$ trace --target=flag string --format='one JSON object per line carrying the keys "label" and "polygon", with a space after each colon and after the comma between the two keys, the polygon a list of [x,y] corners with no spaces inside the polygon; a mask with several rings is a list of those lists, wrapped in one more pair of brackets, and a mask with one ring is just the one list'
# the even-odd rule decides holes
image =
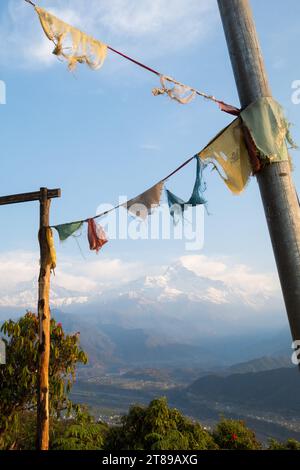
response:
{"label": "flag string", "polygon": [[[186,85],[176,80],[171,77],[167,76],[145,64],[116,49],[111,46],[106,44],[107,49],[116,54],[144,69],[160,77],[161,80],[167,81],[174,84],[176,88],[179,87],[179,95],[182,88],[184,94],[186,92],[190,92],[194,95],[197,95],[214,102],[218,105],[221,110],[227,113],[237,116],[240,114],[240,109],[234,106],[228,104],[212,95],[199,90],[188,85]],[[160,89],[156,88],[152,91],[155,96],[166,93],[171,97],[182,103],[191,101],[176,97],[178,90],[173,89],[169,90],[165,88]],[[24,0],[35,8],[38,6],[30,0]]]}
{"label": "flag string", "polygon": [[[96,215],[96,216],[85,218],[87,219],[77,220],[69,223],[82,223],[87,222],[92,219],[97,219],[105,216],[114,211],[118,209],[122,206],[125,206],[126,203],[122,203],[115,206],[108,210]],[[178,167],[165,177],[158,182],[165,182],[171,177],[183,168],[188,164],[195,158],[198,158],[198,154],[191,157],[184,162]],[[51,228],[55,228],[57,226],[52,224]]]}

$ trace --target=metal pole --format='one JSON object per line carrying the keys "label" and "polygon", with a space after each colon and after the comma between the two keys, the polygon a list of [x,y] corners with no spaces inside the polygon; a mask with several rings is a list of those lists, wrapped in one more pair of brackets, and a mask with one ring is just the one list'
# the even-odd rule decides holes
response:
{"label": "metal pole", "polygon": [[[256,175],[259,186],[270,235],[290,326],[293,339],[300,341],[300,210],[296,192],[292,179],[289,162],[278,162],[267,166]],[[243,108],[260,98],[271,94],[256,30],[252,14],[248,0],[218,0],[218,4],[228,47],[230,57],[241,104]]]}

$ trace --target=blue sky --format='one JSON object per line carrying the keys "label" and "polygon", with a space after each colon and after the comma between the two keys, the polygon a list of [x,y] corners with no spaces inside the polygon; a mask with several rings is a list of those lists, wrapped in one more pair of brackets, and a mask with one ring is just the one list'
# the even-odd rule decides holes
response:
{"label": "blue sky", "polygon": [[[47,43],[33,9],[21,0],[2,1],[0,8],[1,78],[7,85],[7,104],[0,106],[1,126],[1,191],[3,195],[36,190],[41,186],[62,188],[62,198],[52,202],[51,224],[81,219],[94,214],[98,205],[103,202],[117,203],[119,195],[135,196],[159,180],[183,161],[197,152],[223,127],[231,121],[231,116],[219,111],[216,105],[199,98],[185,107],[163,97],[153,97],[150,90],[159,84],[155,76],[110,53],[102,69],[94,72],[81,65],[73,74],[50,53],[52,45]],[[235,105],[239,104],[216,0],[173,0],[172,5],[164,0],[115,0],[69,1],[41,0],[39,4],[89,33],[168,75]],[[208,259],[229,259],[228,263],[241,263],[258,273],[275,273],[275,266],[257,185],[254,178],[241,196],[233,196],[215,174],[207,174],[207,198],[211,215],[205,218],[205,243],[201,254]],[[288,118],[293,124],[292,132],[296,142],[300,142],[300,105],[292,104],[292,82],[300,78],[298,58],[300,4],[298,0],[283,2],[277,0],[251,1],[274,97],[284,106]],[[98,266],[117,260],[137,272],[142,259],[144,272],[153,265],[166,264],[186,254],[181,241],[142,241],[111,241],[97,257]],[[1,260],[13,259],[13,253],[37,252],[38,207],[36,203],[19,205],[2,207]],[[79,241],[85,256],[83,260],[74,239],[62,245],[57,242],[58,260],[75,260],[78,272],[97,255],[88,252],[87,241],[83,238]],[[194,164],[169,181],[169,188],[182,197],[188,197],[193,186]],[[294,178],[299,191],[299,151],[293,151]]]}

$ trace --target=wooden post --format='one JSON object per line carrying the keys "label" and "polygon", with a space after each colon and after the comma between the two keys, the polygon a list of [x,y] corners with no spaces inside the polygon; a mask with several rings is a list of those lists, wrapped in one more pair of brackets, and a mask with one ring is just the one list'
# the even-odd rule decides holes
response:
{"label": "wooden post", "polygon": [[48,199],[48,192],[47,188],[40,188],[40,223],[39,234],[40,256],[40,271],[38,283],[38,307],[39,329],[39,363],[38,386],[37,424],[37,446],[39,450],[48,450],[49,446],[49,371],[50,349],[50,309],[49,304],[50,282],[50,266],[48,260],[48,245],[47,241],[46,230],[49,225],[49,215],[51,199]]}
{"label": "wooden post", "polygon": [[40,450],[48,450],[49,446],[49,370],[50,348],[50,311],[49,302],[50,280],[50,271],[46,230],[49,225],[49,216],[51,199],[61,197],[61,189],[54,189],[40,188],[40,191],[9,195],[0,197],[0,206],[4,205],[21,203],[40,200],[40,223],[39,234],[40,256],[40,266],[38,300],[39,334],[39,358],[37,410],[37,448]]}

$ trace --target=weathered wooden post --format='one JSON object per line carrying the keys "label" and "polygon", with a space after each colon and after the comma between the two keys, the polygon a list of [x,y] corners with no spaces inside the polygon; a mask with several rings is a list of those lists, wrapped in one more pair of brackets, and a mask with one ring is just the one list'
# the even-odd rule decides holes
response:
{"label": "weathered wooden post", "polygon": [[0,205],[20,203],[39,200],[40,202],[40,224],[39,233],[40,255],[40,268],[38,294],[39,339],[39,358],[38,381],[37,414],[37,448],[40,450],[48,450],[49,446],[49,370],[50,348],[50,309],[49,305],[50,279],[49,248],[47,240],[47,228],[49,225],[49,216],[51,199],[56,198],[61,196],[61,189],[53,189],[41,188],[40,191],[35,192],[18,194],[0,197]]}
{"label": "weathered wooden post", "polygon": [[37,423],[37,446],[39,450],[48,450],[49,444],[49,371],[50,349],[50,308],[49,304],[50,286],[50,269],[48,251],[47,235],[46,231],[49,224],[49,214],[51,201],[48,197],[48,192],[47,188],[40,188],[40,226],[39,230],[40,260],[40,272],[38,282],[38,307],[39,329],[39,362],[38,385]]}

